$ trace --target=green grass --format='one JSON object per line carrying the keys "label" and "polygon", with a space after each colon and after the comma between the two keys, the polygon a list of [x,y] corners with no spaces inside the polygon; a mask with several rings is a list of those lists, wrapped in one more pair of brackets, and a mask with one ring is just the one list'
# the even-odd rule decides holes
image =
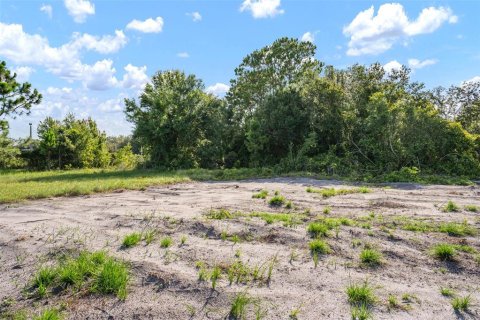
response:
{"label": "green grass", "polygon": [[59,320],[63,318],[61,315],[60,311],[54,308],[50,308],[45,310],[38,315],[33,317],[33,320]]}
{"label": "green grass", "polygon": [[138,244],[142,239],[142,234],[138,232],[132,232],[134,233],[127,234],[124,238],[122,242],[122,246],[125,248],[129,248],[134,246]]}
{"label": "green grass", "polygon": [[151,244],[155,239],[157,233],[156,230],[152,229],[153,230],[149,230],[145,231],[144,236],[143,234],[143,239],[147,245]]}
{"label": "green grass", "polygon": [[221,278],[221,273],[222,271],[220,267],[219,266],[215,266],[212,271],[210,275],[211,285],[212,283],[212,289],[215,290],[216,288],[217,281]]}
{"label": "green grass", "polygon": [[443,223],[438,226],[438,231],[444,233],[446,233],[451,236],[467,236],[465,235],[473,236],[477,234],[477,230],[469,225],[468,224],[467,222],[461,223],[456,223],[452,222],[450,223]]}
{"label": "green grass", "polygon": [[273,197],[268,201],[269,205],[277,207],[282,206],[286,201],[285,197],[280,195],[276,195]]}
{"label": "green grass", "polygon": [[263,220],[268,224],[271,224],[277,222],[283,222],[284,226],[290,227],[301,224],[307,217],[307,216],[303,214],[289,213],[279,213],[259,212],[252,212],[244,215],[248,215],[247,216],[259,218]]}
{"label": "green grass", "polygon": [[268,190],[262,189],[264,190],[259,191],[259,192],[252,195],[252,198],[261,199],[266,199],[266,198],[268,195]]}
{"label": "green grass", "polygon": [[472,300],[470,295],[466,296],[453,298],[451,302],[453,309],[457,311],[466,311],[470,307]]}
{"label": "green grass", "polygon": [[247,308],[249,304],[250,304],[252,300],[249,295],[245,292],[241,292],[236,295],[233,300],[231,306],[229,314],[231,320],[232,319],[238,320],[245,319],[246,319]]}
{"label": "green grass", "polygon": [[310,187],[309,187],[305,190],[309,193],[316,193],[321,194],[323,198],[327,198],[339,195],[353,194],[356,193],[367,193],[371,192],[371,190],[365,187],[356,188],[348,189],[339,189],[331,188],[317,189]]}
{"label": "green grass", "polygon": [[442,209],[444,212],[456,212],[460,211],[460,207],[454,202],[450,200],[448,202]]}
{"label": "green grass", "polygon": [[363,264],[371,266],[377,266],[381,264],[382,257],[381,253],[374,249],[364,249],[360,254],[360,259]]}
{"label": "green grass", "polygon": [[473,205],[467,205],[463,208],[467,211],[472,212],[478,212],[479,210],[479,208],[477,206]]}
{"label": "green grass", "polygon": [[[21,170],[0,170],[0,203],[16,202],[28,199],[37,199],[58,196],[74,196],[105,192],[116,190],[144,190],[147,186],[163,185],[194,181],[217,180],[234,180],[276,176],[271,169],[256,168],[258,169],[236,169],[214,170],[198,169],[171,171],[161,171],[150,169],[121,170],[109,169],[89,169],[46,171],[41,172]],[[307,176],[312,174],[304,173],[303,175]]]}
{"label": "green grass", "polygon": [[351,319],[354,320],[366,320],[373,319],[372,313],[371,312],[369,308],[364,304],[362,304],[358,306],[352,306],[351,313]]}
{"label": "green grass", "polygon": [[353,283],[348,286],[346,290],[348,298],[348,302],[353,305],[360,306],[362,305],[367,306],[374,305],[377,299],[374,293],[373,288],[369,285],[367,281],[359,283]]}
{"label": "green grass", "polygon": [[451,289],[447,287],[442,287],[440,288],[440,292],[443,296],[450,297],[451,297],[455,295],[455,292]]}
{"label": "green grass", "polygon": [[56,265],[48,267],[43,267],[37,271],[32,280],[32,290],[41,298],[52,292],[52,290],[58,291],[59,288],[63,290],[70,288],[73,290],[81,290],[103,294],[114,294],[120,299],[125,299],[127,294],[126,288],[129,280],[128,268],[126,264],[108,256],[104,251],[90,252],[84,251],[76,256],[65,256]]}
{"label": "green grass", "polygon": [[454,258],[456,254],[456,250],[454,245],[449,244],[445,243],[435,245],[432,249],[432,253],[434,257],[440,260],[447,261],[453,261]]}
{"label": "green grass", "polygon": [[172,238],[170,237],[167,237],[163,238],[160,242],[160,246],[163,248],[167,248],[171,246],[173,242]]}
{"label": "green grass", "polygon": [[227,210],[222,208],[223,209],[217,209],[219,210],[212,209],[206,214],[207,218],[212,219],[218,220],[229,219],[233,218],[234,216],[231,212]]}
{"label": "green grass", "polygon": [[344,217],[340,218],[330,218],[322,217],[314,222],[310,223],[307,227],[307,231],[312,238],[325,237],[329,237],[329,231],[335,228],[339,228],[341,226],[351,226],[355,224],[353,220]]}

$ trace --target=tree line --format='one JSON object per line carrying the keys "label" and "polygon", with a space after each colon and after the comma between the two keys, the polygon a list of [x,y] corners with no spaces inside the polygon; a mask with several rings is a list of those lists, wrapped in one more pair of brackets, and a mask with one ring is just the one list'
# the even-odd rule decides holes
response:
{"label": "tree line", "polygon": [[[125,115],[135,128],[122,153],[130,160],[129,168],[136,165],[135,153],[142,153],[142,165],[161,169],[269,167],[279,171],[307,171],[371,177],[393,173],[414,174],[420,170],[425,173],[471,176],[480,175],[480,82],[466,82],[457,86],[427,90],[423,84],[410,80],[410,71],[405,67],[387,73],[378,62],[369,66],[355,65],[343,70],[326,65],[315,58],[316,48],[314,44],[289,38],[280,38],[271,44],[249,54],[236,69],[228,92],[222,98],[206,93],[202,79],[178,70],[158,71],[137,99],[125,99]],[[47,118],[38,128],[37,165],[46,168],[61,167],[102,167],[112,165],[112,159],[118,158],[107,143],[107,137],[97,127],[93,119],[79,120],[69,116],[62,121]]]}

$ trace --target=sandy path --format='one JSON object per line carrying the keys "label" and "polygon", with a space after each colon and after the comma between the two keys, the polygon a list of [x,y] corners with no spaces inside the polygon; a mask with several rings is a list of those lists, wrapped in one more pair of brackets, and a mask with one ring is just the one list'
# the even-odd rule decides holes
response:
{"label": "sandy path", "polygon": [[[472,225],[480,228],[480,214],[465,211],[446,213],[438,209],[450,199],[461,205],[480,205],[479,187],[397,185],[390,189],[373,188],[371,193],[346,195],[323,199],[319,195],[305,192],[306,186],[345,188],[353,187],[334,181],[321,181],[302,178],[279,178],[275,179],[228,182],[202,182],[150,188],[144,191],[133,191],[68,198],[45,199],[0,207],[0,300],[11,298],[17,301],[14,308],[33,305],[31,300],[23,297],[22,290],[34,271],[47,260],[47,255],[66,249],[76,248],[92,250],[103,249],[132,263],[133,275],[127,300],[122,303],[111,297],[63,297],[69,301],[68,316],[73,319],[189,319],[224,319],[228,313],[233,294],[246,290],[259,301],[266,319],[288,319],[291,309],[300,308],[299,319],[350,319],[350,311],[345,292],[346,286],[352,281],[368,279],[375,287],[379,301],[373,311],[374,319],[480,319],[480,269],[469,255],[462,253],[454,265],[433,260],[427,253],[431,245],[443,241],[460,243],[461,239],[438,233],[418,233],[396,229],[392,238],[372,221],[372,229],[343,226],[337,235],[327,239],[334,252],[322,258],[316,269],[308,251],[308,237],[305,224],[290,229],[278,223],[268,225],[260,219],[207,220],[203,214],[212,208],[226,208],[232,211],[279,211],[268,206],[264,199],[252,199],[252,194],[260,189],[277,190],[294,204],[296,212],[310,211],[311,220],[328,205],[332,208],[331,217],[366,218],[371,211],[385,220],[400,216],[443,222],[467,220]],[[199,283],[194,261],[204,261],[209,264],[227,264],[233,261],[236,251],[241,250],[241,259],[251,265],[262,264],[276,255],[278,260],[269,286],[252,283],[229,286],[225,278],[221,280],[216,292],[212,292],[208,283]],[[156,227],[162,235],[171,235],[175,244],[169,249],[160,248],[158,241],[148,246],[142,245],[126,250],[120,248],[123,235],[135,231],[140,231]],[[380,268],[372,269],[359,266],[358,258],[361,248],[352,248],[352,238],[375,246],[384,254],[385,262]],[[471,293],[474,303],[469,314],[454,314],[448,299],[440,295],[439,286],[450,286],[462,295]],[[388,310],[385,302],[389,294],[397,295],[399,302],[405,292],[417,296],[405,309]],[[244,236],[250,240],[235,244],[219,239],[222,231]],[[477,237],[466,237],[463,241],[480,251],[480,241]],[[185,246],[179,246],[182,235],[189,237]],[[292,249],[297,257],[291,262]]]}

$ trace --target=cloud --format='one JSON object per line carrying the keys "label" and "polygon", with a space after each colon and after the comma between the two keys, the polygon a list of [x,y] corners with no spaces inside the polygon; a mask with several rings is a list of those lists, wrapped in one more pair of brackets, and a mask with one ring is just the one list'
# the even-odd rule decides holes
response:
{"label": "cloud", "polygon": [[30,75],[36,71],[32,68],[27,66],[22,66],[14,68],[13,67],[13,72],[17,74],[16,80],[20,82],[24,82],[29,80]]}
{"label": "cloud", "polygon": [[51,19],[53,15],[53,9],[51,5],[42,4],[41,8],[40,6],[40,11],[43,12]]}
{"label": "cloud", "polygon": [[400,70],[402,68],[402,64],[401,64],[396,60],[394,60],[387,63],[383,66],[384,70],[388,73],[392,73],[392,71],[396,70]]}
{"label": "cloud", "polygon": [[126,45],[128,40],[124,33],[120,30],[116,30],[114,36],[110,35],[106,35],[101,37],[95,36],[88,34],[84,34],[74,33],[73,37],[73,41],[68,45],[70,49],[78,51],[84,48],[88,50],[92,50],[104,54],[112,53],[116,52]]}
{"label": "cloud", "polygon": [[109,113],[113,113],[122,112],[124,108],[124,104],[123,99],[117,98],[115,99],[110,99],[103,102],[98,105],[98,109],[103,112]]}
{"label": "cloud", "polygon": [[92,15],[95,14],[95,7],[90,1],[86,0],[64,0],[64,4],[70,16],[72,16],[75,22],[77,23],[81,23],[85,22],[88,15]]}
{"label": "cloud", "polygon": [[408,61],[408,65],[412,70],[424,68],[424,67],[436,64],[438,61],[434,59],[428,59],[421,61],[417,59],[409,59]]}
{"label": "cloud", "polygon": [[177,54],[177,57],[184,58],[189,58],[189,53],[187,52],[181,52]]}
{"label": "cloud", "polygon": [[49,72],[69,81],[82,81],[86,87],[96,90],[104,90],[112,86],[116,85],[117,81],[113,76],[115,70],[112,66],[112,60],[104,60],[98,61],[92,65],[82,63],[81,58],[81,50],[92,50],[101,53],[112,53],[124,46],[127,40],[122,31],[116,31],[115,36],[106,36],[98,37],[85,34],[74,34],[71,41],[59,47],[51,47],[47,39],[37,34],[29,34],[23,31],[22,25],[16,24],[5,24],[0,22],[0,56],[7,58],[18,64],[38,65],[43,67]]}
{"label": "cloud", "polygon": [[126,27],[128,29],[134,30],[145,33],[157,33],[161,32],[163,28],[164,22],[162,17],[157,17],[155,20],[151,18],[149,18],[144,21],[140,21],[135,19],[128,23]]}
{"label": "cloud", "polygon": [[208,87],[207,87],[205,91],[208,93],[210,93],[220,97],[225,95],[228,91],[230,88],[231,87],[223,83],[217,83]]}
{"label": "cloud", "polygon": [[202,20],[202,17],[200,13],[198,12],[192,12],[190,13],[186,13],[186,15],[191,17],[193,21],[194,22],[198,22]]}
{"label": "cloud", "polygon": [[314,43],[315,39],[314,34],[310,32],[307,32],[302,35],[301,40],[303,42],[309,42]]}
{"label": "cloud", "polygon": [[416,35],[432,33],[445,23],[457,23],[458,17],[454,15],[451,9],[443,7],[431,7],[423,9],[417,19],[413,21],[409,20],[402,5],[398,3],[390,3],[379,6],[376,17],[373,5],[368,9],[358,13],[351,23],[343,29],[344,35],[350,38],[347,55],[356,56],[367,54],[378,54],[387,51],[397,42]]}
{"label": "cloud", "polygon": [[149,78],[146,73],[147,67],[145,66],[141,67],[137,67],[129,64],[123,69],[126,71],[121,82],[122,87],[129,89],[131,88],[139,90],[143,89],[145,85],[149,80]]}
{"label": "cloud", "polygon": [[244,0],[240,8],[240,12],[250,11],[252,15],[255,19],[262,18],[266,18],[270,17],[271,18],[277,15],[283,14],[284,10],[280,8],[281,0]]}

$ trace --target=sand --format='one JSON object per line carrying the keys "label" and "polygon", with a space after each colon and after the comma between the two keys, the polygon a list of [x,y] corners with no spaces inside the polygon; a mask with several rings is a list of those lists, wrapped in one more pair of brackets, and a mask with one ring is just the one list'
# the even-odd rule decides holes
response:
{"label": "sand", "polygon": [[[306,192],[306,186],[345,188],[356,187],[347,183],[299,178],[279,178],[226,182],[199,182],[147,188],[143,191],[127,191],[66,198],[53,198],[0,206],[0,301],[15,301],[0,305],[0,313],[25,308],[36,311],[64,302],[66,306],[65,317],[71,319],[227,319],[234,294],[247,291],[254,302],[249,306],[247,319],[255,319],[255,308],[260,309],[264,319],[288,319],[293,310],[298,309],[298,319],[351,319],[350,309],[345,290],[350,283],[367,280],[374,287],[378,300],[372,310],[374,319],[480,319],[480,267],[469,253],[459,253],[455,262],[439,262],[428,253],[432,245],[443,242],[468,244],[480,251],[480,236],[453,237],[443,233],[422,233],[397,229],[390,232],[378,226],[378,221],[388,221],[400,216],[436,222],[467,221],[478,229],[480,225],[480,214],[463,210],[459,212],[444,212],[440,209],[449,199],[460,205],[480,205],[480,188],[476,186],[423,186],[411,184],[391,184],[389,188],[371,187],[372,193],[359,193],[323,198],[318,194]],[[43,264],[51,263],[57,253],[72,250],[103,250],[131,264],[131,278],[126,301],[119,301],[116,297],[68,292],[37,300],[25,294],[33,274]],[[328,206],[332,207],[329,217],[367,218],[374,211],[370,229],[354,226],[342,226],[336,235],[334,231],[326,240],[332,248],[332,253],[322,256],[316,269],[308,249],[309,236],[306,231],[307,221],[295,227],[284,226],[280,223],[268,224],[257,218],[238,218],[226,220],[211,220],[204,216],[211,209],[225,208],[231,211],[249,212],[253,211],[286,212],[290,210],[271,208],[265,200],[252,198],[252,194],[262,189],[277,190],[294,204],[294,213],[308,212],[310,222]],[[277,256],[270,283],[229,284],[224,275],[214,292],[208,282],[199,282],[196,261],[203,261],[208,265],[227,265],[235,260],[235,253],[240,253],[240,258],[251,266],[266,263]],[[149,245],[143,243],[128,250],[121,247],[122,238],[129,232],[158,229],[159,238]],[[359,255],[363,246],[353,247],[354,238],[378,249],[383,255],[383,264],[375,269],[360,264]],[[468,312],[454,313],[449,298],[440,295],[442,285],[456,290],[458,296],[471,295],[473,303]],[[242,240],[238,244],[220,239],[222,232],[239,235]],[[386,300],[389,294],[396,295],[401,307],[388,309]],[[173,237],[173,245],[167,249],[159,247],[159,239],[165,236]],[[401,300],[404,293],[414,296],[408,303]],[[182,236],[188,237],[185,245],[180,244]]]}

